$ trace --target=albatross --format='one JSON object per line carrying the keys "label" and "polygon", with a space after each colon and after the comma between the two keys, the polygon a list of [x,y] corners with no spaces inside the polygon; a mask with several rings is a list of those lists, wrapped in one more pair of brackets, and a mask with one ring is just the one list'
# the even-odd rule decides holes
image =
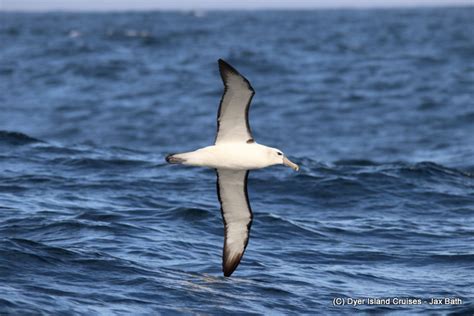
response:
{"label": "albatross", "polygon": [[217,194],[221,207],[221,212],[224,223],[225,231],[222,266],[224,276],[229,277],[238,266],[247,247],[253,216],[249,201],[247,189],[247,181],[250,170],[263,168],[274,165],[283,164],[298,172],[299,166],[289,160],[281,150],[259,144],[253,139],[248,118],[250,104],[255,92],[249,81],[234,68],[223,60],[219,58],[218,62],[220,74],[224,85],[224,92],[220,102],[217,118],[217,134],[214,144],[194,151],[168,155],[165,160],[171,164],[179,164],[212,168],[216,170],[217,178]]}

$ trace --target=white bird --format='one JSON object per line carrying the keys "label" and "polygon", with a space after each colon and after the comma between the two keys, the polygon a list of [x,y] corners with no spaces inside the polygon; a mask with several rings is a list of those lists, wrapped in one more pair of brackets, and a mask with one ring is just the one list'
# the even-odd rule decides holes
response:
{"label": "white bird", "polygon": [[251,132],[248,119],[248,113],[250,104],[255,92],[247,79],[231,66],[223,60],[218,60],[220,74],[224,84],[224,93],[221,99],[217,119],[218,128],[214,145],[202,148],[195,151],[177,154],[171,154],[166,157],[167,163],[216,168],[217,178],[217,191],[225,228],[225,234],[223,254],[223,272],[226,277],[230,276],[239,264],[248,243],[250,229],[253,216],[249,202],[247,190],[247,181],[249,170],[262,168],[283,163],[298,172],[299,167],[288,159],[279,149],[269,147],[256,143]]}

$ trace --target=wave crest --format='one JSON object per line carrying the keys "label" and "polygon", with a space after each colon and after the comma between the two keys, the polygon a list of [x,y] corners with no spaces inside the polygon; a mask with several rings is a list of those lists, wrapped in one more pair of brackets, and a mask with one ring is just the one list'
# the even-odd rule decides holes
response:
{"label": "wave crest", "polygon": [[44,143],[44,141],[38,139],[30,136],[26,134],[20,132],[8,131],[0,131],[0,145],[4,144],[9,145],[24,145],[34,143]]}

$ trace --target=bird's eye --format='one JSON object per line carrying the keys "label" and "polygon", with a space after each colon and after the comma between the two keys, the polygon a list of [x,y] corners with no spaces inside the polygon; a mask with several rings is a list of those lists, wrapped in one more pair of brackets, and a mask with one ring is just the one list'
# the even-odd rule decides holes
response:
{"label": "bird's eye", "polygon": [[280,156],[282,156],[282,153],[280,152],[278,152],[276,153]]}

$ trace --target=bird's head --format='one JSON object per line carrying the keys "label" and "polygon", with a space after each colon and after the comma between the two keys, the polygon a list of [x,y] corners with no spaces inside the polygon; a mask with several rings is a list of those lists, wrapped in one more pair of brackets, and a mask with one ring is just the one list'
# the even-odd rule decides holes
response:
{"label": "bird's head", "polygon": [[299,166],[288,159],[284,153],[280,150],[275,148],[270,148],[269,153],[271,159],[274,164],[282,164],[287,166],[291,168],[296,171],[299,171]]}

